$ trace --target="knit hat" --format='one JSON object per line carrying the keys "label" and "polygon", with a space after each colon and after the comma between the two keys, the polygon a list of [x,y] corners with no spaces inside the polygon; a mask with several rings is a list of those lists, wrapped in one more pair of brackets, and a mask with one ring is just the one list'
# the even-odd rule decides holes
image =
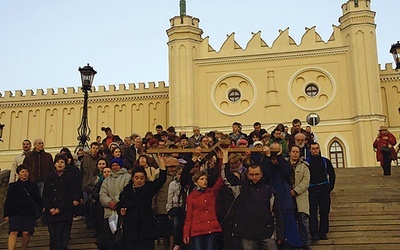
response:
{"label": "knit hat", "polygon": [[111,164],[110,165],[114,164],[112,163],[117,163],[122,169],[123,165],[123,160],[120,158],[114,158],[111,160]]}
{"label": "knit hat", "polygon": [[237,145],[248,145],[248,143],[246,139],[240,139],[239,141],[238,139]]}
{"label": "knit hat", "polygon": [[255,141],[253,144],[254,148],[256,145],[260,145],[263,146],[263,143],[260,141]]}

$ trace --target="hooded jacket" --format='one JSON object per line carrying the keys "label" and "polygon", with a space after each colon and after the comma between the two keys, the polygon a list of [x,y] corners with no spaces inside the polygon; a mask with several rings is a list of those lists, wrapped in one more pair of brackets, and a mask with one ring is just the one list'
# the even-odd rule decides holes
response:
{"label": "hooded jacket", "polygon": [[107,218],[111,216],[113,210],[109,206],[109,202],[112,200],[119,203],[119,197],[124,187],[128,184],[131,179],[131,175],[127,171],[125,168],[123,168],[116,172],[112,171],[111,175],[104,180],[100,189],[99,195],[101,204],[104,208],[104,218]]}

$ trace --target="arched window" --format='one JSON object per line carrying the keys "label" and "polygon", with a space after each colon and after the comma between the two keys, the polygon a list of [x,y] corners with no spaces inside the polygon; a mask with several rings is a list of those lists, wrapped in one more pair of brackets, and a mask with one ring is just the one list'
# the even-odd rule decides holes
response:
{"label": "arched window", "polygon": [[333,141],[329,148],[330,159],[332,163],[333,167],[339,168],[343,168],[345,167],[344,160],[344,154],[342,146],[336,141]]}

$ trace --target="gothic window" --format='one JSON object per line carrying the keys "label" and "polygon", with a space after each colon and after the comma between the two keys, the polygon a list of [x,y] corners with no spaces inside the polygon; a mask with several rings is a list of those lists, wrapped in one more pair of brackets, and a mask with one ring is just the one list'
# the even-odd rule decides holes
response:
{"label": "gothic window", "polygon": [[306,94],[310,97],[314,97],[315,96],[319,93],[319,89],[317,85],[312,83],[310,84],[308,84],[305,89]]}
{"label": "gothic window", "polygon": [[337,142],[339,141],[333,141],[333,142],[329,148],[330,159],[332,163],[333,167],[339,168],[343,168],[345,167],[344,160],[344,154],[342,146]]}
{"label": "gothic window", "polygon": [[235,89],[231,90],[228,94],[228,98],[231,102],[235,102],[239,101],[241,97],[241,93],[238,91],[240,90]]}

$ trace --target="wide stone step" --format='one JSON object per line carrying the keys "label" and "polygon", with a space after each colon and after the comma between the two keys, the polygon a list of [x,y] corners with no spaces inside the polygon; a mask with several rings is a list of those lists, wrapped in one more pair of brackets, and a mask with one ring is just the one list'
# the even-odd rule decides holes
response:
{"label": "wide stone step", "polygon": [[369,225],[399,225],[399,230],[400,228],[400,221],[398,220],[385,220],[381,219],[383,220],[336,220],[330,221],[330,226],[350,226]]}
{"label": "wide stone step", "polygon": [[[95,242],[95,238],[93,238],[94,232],[86,229],[83,221],[74,221],[72,227],[71,232],[71,236],[70,245],[69,249],[80,249],[84,250],[91,249],[97,249]],[[35,228],[35,232],[31,238],[29,245],[29,249],[41,250],[49,248],[49,235],[47,226],[39,222]],[[5,224],[1,230],[0,239],[0,249],[7,249],[8,228],[8,224]],[[20,249],[20,237],[17,243],[17,249]]]}
{"label": "wide stone step", "polygon": [[347,217],[341,216],[330,216],[330,221],[347,221],[351,220],[354,221],[363,221],[382,220],[399,220],[400,222],[400,214],[395,212],[392,214],[383,213],[381,214],[374,214],[360,215],[358,214],[346,216]]}
{"label": "wide stone step", "polygon": [[[71,232],[71,239],[69,244],[68,249],[73,250],[96,250],[97,248],[95,242],[96,238],[93,238],[94,232],[85,228],[86,227],[85,223],[81,220],[82,221],[74,221]],[[31,238],[28,249],[31,250],[40,250],[49,249],[49,235],[48,231],[47,226],[42,224],[43,223],[38,223],[38,225],[35,229],[35,233]],[[4,224],[0,229],[0,250],[7,249],[8,228],[8,224]],[[162,238],[159,245],[156,240],[155,249],[158,250],[163,249],[162,244]],[[20,250],[20,237],[17,242],[17,250]]]}
{"label": "wide stone step", "polygon": [[397,243],[381,244],[378,247],[376,243],[367,244],[369,243],[364,243],[362,244],[347,244],[337,245],[339,244],[331,245],[312,245],[311,250],[378,250],[376,249],[383,250],[397,250],[399,249],[399,245]]}
{"label": "wide stone step", "polygon": [[[330,238],[327,240],[321,240],[314,243],[312,244],[315,245],[325,245],[323,246],[332,245],[351,245],[349,244],[363,246],[371,244],[375,244],[375,249],[379,249],[380,245],[389,244],[396,244],[400,244],[400,237],[394,237],[389,235],[386,237],[350,237],[348,238],[344,237],[334,238]],[[400,245],[398,245],[398,250]]]}
{"label": "wide stone step", "polygon": [[389,232],[395,231],[399,230],[399,225],[397,224],[387,225],[389,224],[380,225],[382,224],[378,224],[374,225],[364,225],[350,226],[344,225],[346,226],[336,226],[330,227],[330,233],[333,232],[343,232],[362,231],[377,231],[381,230]]}

